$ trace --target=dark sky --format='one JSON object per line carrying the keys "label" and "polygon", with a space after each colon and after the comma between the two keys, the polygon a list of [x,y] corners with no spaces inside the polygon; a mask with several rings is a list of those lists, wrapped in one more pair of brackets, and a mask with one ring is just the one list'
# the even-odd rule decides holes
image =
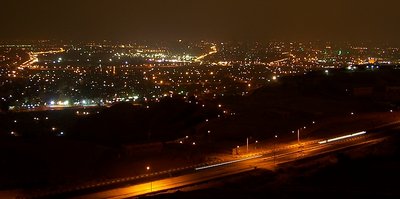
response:
{"label": "dark sky", "polygon": [[0,7],[0,22],[1,26],[0,39],[71,39],[94,40],[103,39],[124,41],[129,40],[216,39],[223,40],[339,40],[368,40],[400,42],[400,0],[394,0],[1,0]]}

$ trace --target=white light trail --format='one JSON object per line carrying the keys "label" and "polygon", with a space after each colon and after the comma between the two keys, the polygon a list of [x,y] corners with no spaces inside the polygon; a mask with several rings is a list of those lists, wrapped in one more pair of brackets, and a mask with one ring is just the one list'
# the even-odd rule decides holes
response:
{"label": "white light trail", "polygon": [[326,140],[324,140],[317,143],[322,144],[323,144],[335,141],[344,139],[357,136],[361,135],[366,134],[366,131],[362,131],[360,132],[347,135],[334,138]]}

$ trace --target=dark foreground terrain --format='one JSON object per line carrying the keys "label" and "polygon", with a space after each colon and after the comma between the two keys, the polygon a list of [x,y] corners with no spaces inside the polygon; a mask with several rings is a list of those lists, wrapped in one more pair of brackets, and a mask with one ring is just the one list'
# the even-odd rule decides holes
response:
{"label": "dark foreground terrain", "polygon": [[[328,74],[323,71],[312,72],[305,75],[282,78],[271,84],[258,89],[246,96],[232,96],[210,100],[198,99],[192,96],[186,98],[182,96],[161,99],[159,103],[138,106],[128,103],[116,104],[109,108],[99,107],[95,109],[52,111],[10,112],[0,112],[0,190],[33,189],[74,186],[89,182],[99,182],[117,178],[130,177],[148,173],[146,167],[150,165],[153,172],[194,165],[232,154],[232,148],[245,144],[248,137],[251,144],[258,140],[260,145],[273,139],[274,135],[279,135],[278,142],[295,141],[294,130],[302,128],[301,139],[324,137],[339,133],[356,132],[399,120],[398,115],[400,108],[400,71],[398,66],[376,70],[359,69],[355,71],[349,71],[345,69],[331,70]],[[255,180],[245,176],[238,181],[251,185],[247,187],[230,183],[217,189],[211,189],[209,193],[215,192],[225,195],[224,189],[236,196],[242,196],[237,191],[257,192],[268,190],[270,195],[290,194],[289,187],[307,193],[324,189],[308,186],[309,180],[320,186],[328,182],[334,183],[329,189],[335,191],[338,184],[343,185],[343,182],[332,178],[340,176],[348,183],[347,173],[337,175],[336,168],[349,168],[349,173],[353,173],[352,168],[370,169],[360,172],[369,176],[372,170],[390,170],[373,164],[383,161],[377,159],[372,161],[362,159],[349,163],[341,157],[332,158],[339,164],[318,172],[334,174],[325,178],[310,177],[308,171],[314,171],[312,166],[296,171],[297,167],[264,176],[264,170],[253,173]],[[266,183],[279,184],[283,185],[270,188],[262,187]],[[360,182],[386,182],[384,178],[370,181],[362,180]],[[83,116],[82,112],[91,112]],[[300,173],[304,176],[293,175]]]}
{"label": "dark foreground terrain", "polygon": [[284,165],[280,165],[276,171],[258,170],[224,179],[218,182],[211,182],[208,184],[200,186],[201,190],[196,190],[196,187],[183,189],[174,193],[151,196],[147,198],[189,198],[193,199],[202,198],[400,198],[400,190],[398,186],[400,162],[400,129],[392,131],[393,136],[381,143],[325,156],[311,158]]}

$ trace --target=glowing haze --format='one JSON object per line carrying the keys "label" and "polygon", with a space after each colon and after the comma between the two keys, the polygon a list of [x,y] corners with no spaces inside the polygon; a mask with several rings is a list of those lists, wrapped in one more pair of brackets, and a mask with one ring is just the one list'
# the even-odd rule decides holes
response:
{"label": "glowing haze", "polygon": [[91,39],[136,40],[150,39],[163,40],[188,39],[252,40],[314,40],[318,39],[329,40],[369,40],[399,42],[400,28],[398,24],[400,14],[397,10],[400,6],[400,1],[396,0],[270,0],[136,0],[42,0],[38,1],[26,0],[3,0],[0,7],[0,39],[73,39],[84,40]]}

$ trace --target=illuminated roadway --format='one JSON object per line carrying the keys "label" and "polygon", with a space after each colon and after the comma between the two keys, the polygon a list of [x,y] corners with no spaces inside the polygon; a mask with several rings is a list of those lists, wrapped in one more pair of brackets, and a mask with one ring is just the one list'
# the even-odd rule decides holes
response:
{"label": "illuminated roadway", "polygon": [[30,52],[29,55],[30,59],[21,64],[22,69],[23,68],[28,68],[32,69],[36,68],[32,65],[39,61],[38,58],[39,55],[48,54],[53,54],[65,52],[65,50],[61,48],[59,50],[55,50],[39,52]]}
{"label": "illuminated roadway", "polygon": [[123,187],[75,197],[76,198],[125,198],[132,197],[170,190],[176,190],[183,187],[199,184],[227,176],[253,170],[257,168],[263,168],[273,170],[276,165],[297,160],[301,158],[314,156],[327,153],[358,146],[377,143],[387,138],[387,135],[374,133],[359,132],[340,137],[336,137],[324,139],[310,140],[297,144],[288,145],[267,151],[262,154],[255,154],[246,158],[224,163],[195,168],[190,174],[158,180],[152,181],[131,186]]}
{"label": "illuminated roadway", "polygon": [[211,51],[206,54],[200,56],[195,59],[195,62],[200,62],[206,57],[210,55],[214,54],[218,52],[217,49],[218,48],[214,45],[215,46],[211,46]]}

